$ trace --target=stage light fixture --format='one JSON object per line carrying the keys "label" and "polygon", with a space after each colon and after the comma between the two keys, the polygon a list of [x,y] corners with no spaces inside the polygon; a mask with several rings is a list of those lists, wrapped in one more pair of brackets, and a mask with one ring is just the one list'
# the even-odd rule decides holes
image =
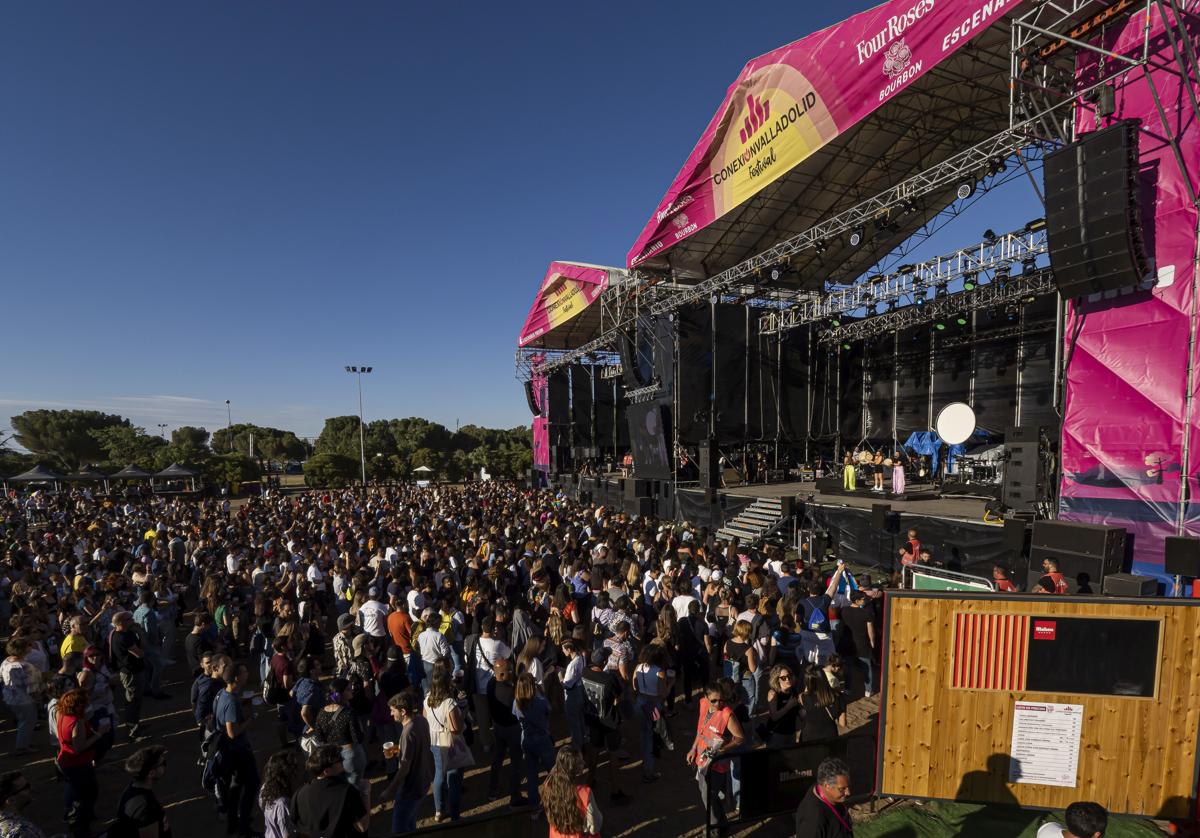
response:
{"label": "stage light fixture", "polygon": [[1032,294],[1027,294],[1023,299],[1024,304],[1030,304],[1036,301],[1036,296]]}
{"label": "stage light fixture", "polygon": [[997,235],[993,230],[989,228],[984,232],[983,237],[985,244],[989,245],[994,244],[997,239]]}
{"label": "stage light fixture", "polygon": [[840,327],[840,319],[836,317],[833,317],[830,322],[830,325],[834,328]]}
{"label": "stage light fixture", "polygon": [[958,183],[956,190],[956,195],[958,199],[965,200],[971,197],[976,192],[976,183],[974,179],[966,179]]}
{"label": "stage light fixture", "polygon": [[970,291],[975,290],[977,283],[977,272],[972,271],[964,274],[964,282],[963,287],[965,291]]}
{"label": "stage light fixture", "polygon": [[948,293],[947,283],[942,282],[943,283],[938,283],[935,287],[935,300],[937,297],[946,296]]}
{"label": "stage light fixture", "polygon": [[916,267],[912,264],[904,264],[899,266],[896,270],[897,273],[902,275],[911,273],[915,271]]}
{"label": "stage light fixture", "polygon": [[853,247],[857,247],[862,244],[864,237],[864,229],[861,225],[852,229],[849,236],[849,244]]}
{"label": "stage light fixture", "polygon": [[918,211],[918,204],[912,199],[907,199],[902,202],[901,207],[902,211],[906,214],[912,214]]}
{"label": "stage light fixture", "polygon": [[1028,222],[1024,228],[1026,232],[1034,232],[1046,228],[1046,222],[1045,218],[1038,218]]}
{"label": "stage light fixture", "polygon": [[825,240],[817,240],[814,245],[814,248],[818,254],[822,254],[826,252],[828,248],[828,246]]}
{"label": "stage light fixture", "polygon": [[1037,270],[1036,260],[1032,258],[1028,258],[1022,261],[1022,274],[1031,274]]}
{"label": "stage light fixture", "polygon": [[773,281],[778,281],[782,277],[783,273],[782,269],[778,266],[771,268],[770,275],[770,279]]}
{"label": "stage light fixture", "polygon": [[934,323],[934,329],[937,331],[944,331],[946,328],[946,323],[939,321]]}
{"label": "stage light fixture", "polygon": [[842,349],[847,351],[851,349],[851,344],[845,341],[842,345]]}
{"label": "stage light fixture", "polygon": [[966,326],[969,322],[967,318],[964,314],[959,314],[956,318],[955,322],[959,326]]}
{"label": "stage light fixture", "polygon": [[1007,168],[1004,159],[998,157],[991,160],[990,171],[991,174],[1003,173]]}

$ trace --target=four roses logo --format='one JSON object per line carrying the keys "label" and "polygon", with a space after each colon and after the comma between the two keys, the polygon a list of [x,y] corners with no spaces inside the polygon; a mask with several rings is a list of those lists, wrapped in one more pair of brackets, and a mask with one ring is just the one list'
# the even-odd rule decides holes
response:
{"label": "four roses logo", "polygon": [[912,59],[912,54],[904,40],[900,39],[890,45],[886,52],[882,71],[890,78],[894,77],[908,67]]}

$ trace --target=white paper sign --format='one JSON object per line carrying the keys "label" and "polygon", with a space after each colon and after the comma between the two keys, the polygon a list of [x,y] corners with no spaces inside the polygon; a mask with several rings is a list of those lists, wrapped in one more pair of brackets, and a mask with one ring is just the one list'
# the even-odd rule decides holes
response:
{"label": "white paper sign", "polygon": [[1020,701],[1015,703],[1009,770],[1009,782],[1069,787],[1076,787],[1081,731],[1084,707],[1080,705]]}

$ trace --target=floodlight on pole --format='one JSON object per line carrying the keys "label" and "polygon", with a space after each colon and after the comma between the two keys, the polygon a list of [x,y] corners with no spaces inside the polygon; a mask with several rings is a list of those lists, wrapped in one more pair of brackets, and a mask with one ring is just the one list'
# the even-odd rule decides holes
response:
{"label": "floodlight on pole", "polygon": [[363,493],[365,497],[367,489],[364,422],[363,415],[362,384],[362,375],[371,373],[374,367],[368,366],[349,365],[345,367],[345,371],[356,376],[358,387],[359,415],[360,423],[359,429],[360,433],[360,456]]}

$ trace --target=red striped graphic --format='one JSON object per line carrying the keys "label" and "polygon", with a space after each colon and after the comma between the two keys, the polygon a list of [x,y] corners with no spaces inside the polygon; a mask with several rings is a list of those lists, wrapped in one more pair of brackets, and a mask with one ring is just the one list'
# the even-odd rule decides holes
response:
{"label": "red striped graphic", "polygon": [[951,669],[952,687],[966,689],[1021,691],[1025,689],[1028,654],[1027,647],[1029,617],[1013,615],[957,613],[954,622],[954,660]]}

